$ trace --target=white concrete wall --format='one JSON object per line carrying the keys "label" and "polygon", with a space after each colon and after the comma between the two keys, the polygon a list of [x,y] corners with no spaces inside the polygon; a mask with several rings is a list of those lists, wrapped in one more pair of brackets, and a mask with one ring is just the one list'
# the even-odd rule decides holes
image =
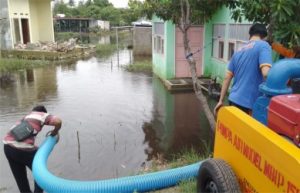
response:
{"label": "white concrete wall", "polygon": [[90,27],[100,27],[101,29],[108,30],[110,29],[110,23],[109,21],[97,20],[90,20],[90,24],[89,22]]}
{"label": "white concrete wall", "polygon": [[152,54],[152,27],[134,27],[133,30],[133,54],[136,56],[151,56]]}
{"label": "white concrete wall", "polygon": [[31,23],[32,27],[36,26],[38,34],[38,38],[36,38],[32,39],[32,42],[45,41],[54,41],[54,34],[53,19],[51,7],[51,0],[30,0],[30,7],[34,8],[36,9],[30,9],[31,12],[36,12],[35,16],[33,17],[32,15],[32,21]]}

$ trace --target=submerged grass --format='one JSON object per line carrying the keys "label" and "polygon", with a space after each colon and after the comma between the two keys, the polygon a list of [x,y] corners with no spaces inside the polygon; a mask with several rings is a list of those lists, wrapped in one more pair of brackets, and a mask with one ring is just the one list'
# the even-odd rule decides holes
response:
{"label": "submerged grass", "polygon": [[31,60],[19,59],[5,58],[1,58],[0,63],[0,72],[8,72],[20,70],[24,69],[28,69],[36,67],[40,67],[51,64],[50,63],[50,61],[40,60]]}
{"label": "submerged grass", "polygon": [[113,54],[114,53],[116,49],[116,45],[114,44],[97,44],[96,47],[96,52],[97,56],[106,57],[107,57]]}
{"label": "submerged grass", "polygon": [[132,72],[137,72],[152,73],[152,62],[147,60],[143,61],[139,61],[135,62],[132,64],[130,64],[124,67],[127,71]]}

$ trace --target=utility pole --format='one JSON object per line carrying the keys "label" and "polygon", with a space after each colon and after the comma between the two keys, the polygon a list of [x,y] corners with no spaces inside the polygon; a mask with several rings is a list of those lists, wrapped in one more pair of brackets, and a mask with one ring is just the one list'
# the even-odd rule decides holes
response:
{"label": "utility pole", "polygon": [[118,35],[118,29],[116,26],[115,30],[116,28],[116,38],[117,50],[117,54],[118,68],[119,66],[119,48]]}

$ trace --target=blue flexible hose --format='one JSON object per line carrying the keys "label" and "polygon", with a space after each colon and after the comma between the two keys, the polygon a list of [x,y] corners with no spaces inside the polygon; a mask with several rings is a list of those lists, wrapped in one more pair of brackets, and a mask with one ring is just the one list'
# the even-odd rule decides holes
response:
{"label": "blue flexible hose", "polygon": [[33,175],[35,180],[46,192],[51,193],[67,192],[74,193],[98,193],[103,192],[110,193],[131,192],[131,193],[135,191],[140,192],[144,192],[148,191],[161,189],[173,186],[177,184],[183,180],[187,180],[193,178],[197,176],[199,168],[202,162],[197,163],[182,167],[178,168],[135,176],[131,176],[114,179],[95,181],[85,181],[69,180],[65,179],[55,176],[48,171],[47,166],[47,160],[56,143],[56,138],[49,135],[39,149],[34,158],[33,165]]}

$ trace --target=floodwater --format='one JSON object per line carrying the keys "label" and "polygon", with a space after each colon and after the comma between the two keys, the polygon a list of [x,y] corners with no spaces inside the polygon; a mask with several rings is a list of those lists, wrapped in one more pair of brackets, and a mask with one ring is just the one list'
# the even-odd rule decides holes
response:
{"label": "floodwater", "polygon": [[[97,180],[132,175],[150,165],[152,160],[159,155],[168,158],[186,148],[193,147],[200,153],[205,149],[204,144],[209,142],[210,135],[209,126],[199,103],[193,93],[182,93],[172,94],[166,90],[161,82],[157,77],[144,74],[127,72],[121,66],[130,63],[129,50],[122,50],[120,54],[119,67],[116,53],[107,59],[91,58],[87,60],[81,60],[72,65],[52,66],[17,72],[12,75],[15,81],[11,83],[1,84],[0,91],[0,135],[2,139],[8,131],[9,127],[29,111],[35,104],[42,104],[46,106],[49,112],[58,116],[64,121],[60,133],[60,140],[51,154],[48,163],[49,170],[60,177],[79,180]],[[0,150],[0,192],[18,192],[14,179],[2,150]],[[46,126],[37,137],[37,144],[41,144],[45,137],[46,132],[53,128]],[[32,180],[31,173],[28,174]]]}

